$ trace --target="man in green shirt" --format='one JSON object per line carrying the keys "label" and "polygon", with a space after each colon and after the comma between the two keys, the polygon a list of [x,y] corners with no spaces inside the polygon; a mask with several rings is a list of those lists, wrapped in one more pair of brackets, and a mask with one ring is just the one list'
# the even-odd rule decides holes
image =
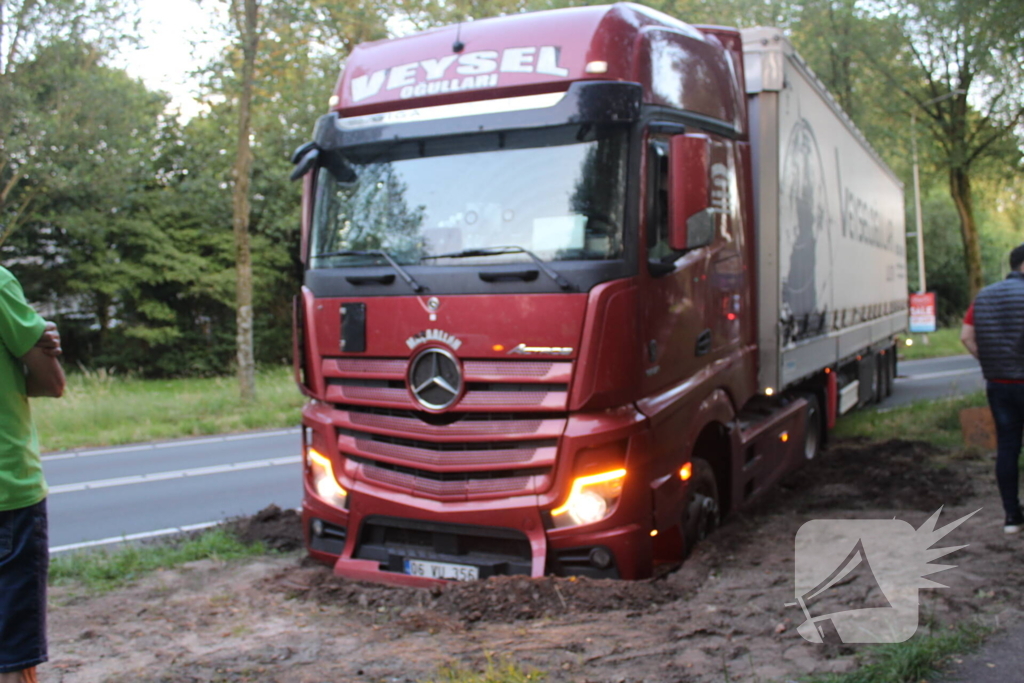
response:
{"label": "man in green shirt", "polygon": [[55,326],[44,321],[26,302],[21,286],[7,269],[0,267],[0,683],[35,683],[36,666],[47,659],[45,616],[48,551],[46,504],[47,487],[43,476],[37,434],[30,415],[29,396],[62,396],[66,380],[57,358],[61,350]]}

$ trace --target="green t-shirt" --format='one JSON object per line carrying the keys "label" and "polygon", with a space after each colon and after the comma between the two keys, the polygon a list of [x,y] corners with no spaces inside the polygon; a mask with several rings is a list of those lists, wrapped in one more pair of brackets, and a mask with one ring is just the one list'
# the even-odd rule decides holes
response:
{"label": "green t-shirt", "polygon": [[45,329],[45,321],[27,304],[21,286],[7,269],[0,267],[0,512],[31,506],[45,498],[47,489],[42,470],[37,433],[31,417],[23,367],[19,359],[29,351],[40,338]]}

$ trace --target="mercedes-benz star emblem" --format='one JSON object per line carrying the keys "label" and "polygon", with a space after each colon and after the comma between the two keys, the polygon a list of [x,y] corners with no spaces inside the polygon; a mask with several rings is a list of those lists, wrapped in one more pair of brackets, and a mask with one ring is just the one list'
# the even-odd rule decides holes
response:
{"label": "mercedes-benz star emblem", "polygon": [[419,403],[429,410],[442,410],[452,405],[459,397],[462,387],[462,377],[458,360],[449,352],[440,348],[428,348],[415,357],[410,366],[408,379],[410,389]]}

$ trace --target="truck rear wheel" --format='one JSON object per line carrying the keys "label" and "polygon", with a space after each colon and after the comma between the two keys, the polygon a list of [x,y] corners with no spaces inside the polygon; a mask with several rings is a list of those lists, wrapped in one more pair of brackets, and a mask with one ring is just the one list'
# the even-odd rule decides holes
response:
{"label": "truck rear wheel", "polygon": [[692,462],[692,477],[689,483],[689,496],[685,511],[684,525],[686,544],[685,552],[688,556],[695,545],[709,536],[719,526],[721,514],[719,503],[719,496],[716,479],[712,468],[708,462],[702,459],[694,458]]}

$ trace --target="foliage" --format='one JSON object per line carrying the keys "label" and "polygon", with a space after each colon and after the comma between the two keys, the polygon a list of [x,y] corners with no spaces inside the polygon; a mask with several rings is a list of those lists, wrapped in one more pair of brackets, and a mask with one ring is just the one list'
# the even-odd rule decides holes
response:
{"label": "foliage", "polygon": [[304,400],[295,385],[291,368],[276,367],[257,373],[258,400],[250,402],[240,401],[233,383],[226,377],[195,379],[141,380],[113,375],[103,370],[85,373],[70,373],[64,397],[58,401],[42,399],[32,401],[32,412],[40,434],[41,446],[44,450],[70,449],[89,446],[99,446],[259,429],[293,427],[299,423],[301,406]]}
{"label": "foliage", "polygon": [[126,544],[112,551],[100,550],[77,551],[52,557],[49,572],[50,583],[54,585],[76,584],[89,593],[106,592],[142,578],[146,574],[159,569],[169,569],[191,562],[207,559],[226,561],[262,555],[268,552],[262,543],[245,544],[226,528],[215,527],[196,535],[175,538],[165,542],[139,545]]}
{"label": "foliage", "polygon": [[870,649],[866,657],[868,664],[848,673],[817,676],[805,680],[809,683],[876,683],[882,681],[889,683],[916,683],[930,679],[951,656],[965,654],[978,647],[993,630],[971,622],[966,622],[943,630],[921,633],[907,642],[882,645]]}
{"label": "foliage", "polygon": [[961,409],[987,405],[983,391],[971,395],[942,399],[935,401],[925,400],[883,411],[869,409],[854,411],[840,418],[833,433],[836,438],[860,436],[875,440],[885,440],[894,438],[929,441],[941,446],[962,446],[962,434],[958,415]]}
{"label": "foliage", "polygon": [[[913,360],[961,355],[968,353],[960,340],[960,321],[956,321],[955,326],[940,328],[934,333],[922,334],[909,334],[899,347],[899,360]],[[913,341],[912,345],[908,346],[903,342],[907,340]]]}
{"label": "foliage", "polygon": [[495,657],[487,654],[484,668],[479,670],[454,662],[440,666],[436,677],[431,679],[430,683],[526,683],[532,681],[544,681],[547,677],[546,673],[530,668],[524,668],[508,657]]}

